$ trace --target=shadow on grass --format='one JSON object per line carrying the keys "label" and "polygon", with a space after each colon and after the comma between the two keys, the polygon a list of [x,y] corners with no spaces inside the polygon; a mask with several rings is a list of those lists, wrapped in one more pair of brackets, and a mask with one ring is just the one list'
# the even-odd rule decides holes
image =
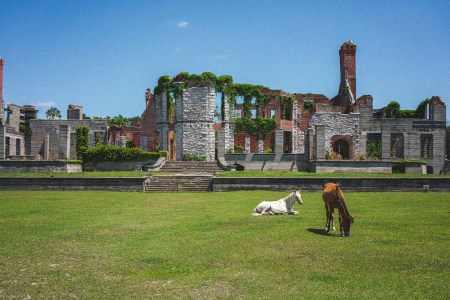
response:
{"label": "shadow on grass", "polygon": [[319,235],[331,237],[339,237],[339,235],[335,235],[327,233],[326,233],[324,229],[310,228],[307,229],[307,230],[312,233]]}

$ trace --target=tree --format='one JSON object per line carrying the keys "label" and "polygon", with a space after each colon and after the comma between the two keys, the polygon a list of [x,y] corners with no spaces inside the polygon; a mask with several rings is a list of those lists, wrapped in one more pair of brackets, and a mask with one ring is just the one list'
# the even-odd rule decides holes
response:
{"label": "tree", "polygon": [[46,117],[49,119],[62,118],[60,110],[55,107],[50,107],[45,113]]}

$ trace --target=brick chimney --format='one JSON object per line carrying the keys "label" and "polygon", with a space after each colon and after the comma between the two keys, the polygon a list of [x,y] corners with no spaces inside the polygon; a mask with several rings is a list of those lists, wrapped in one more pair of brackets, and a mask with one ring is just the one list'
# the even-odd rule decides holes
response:
{"label": "brick chimney", "polygon": [[350,39],[350,41],[343,43],[341,47],[339,52],[340,58],[340,72],[341,76],[340,87],[343,88],[346,83],[346,79],[347,79],[353,96],[356,100],[357,97],[356,92],[356,46]]}

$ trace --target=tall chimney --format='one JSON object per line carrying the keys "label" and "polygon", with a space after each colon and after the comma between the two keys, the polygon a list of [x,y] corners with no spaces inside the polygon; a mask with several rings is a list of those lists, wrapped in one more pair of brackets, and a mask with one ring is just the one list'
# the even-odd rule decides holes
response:
{"label": "tall chimney", "polygon": [[356,90],[356,46],[350,39],[350,41],[343,43],[341,47],[339,52],[340,58],[340,65],[341,81],[340,86],[341,88],[345,86],[346,80],[348,80],[349,85],[354,98],[357,99]]}

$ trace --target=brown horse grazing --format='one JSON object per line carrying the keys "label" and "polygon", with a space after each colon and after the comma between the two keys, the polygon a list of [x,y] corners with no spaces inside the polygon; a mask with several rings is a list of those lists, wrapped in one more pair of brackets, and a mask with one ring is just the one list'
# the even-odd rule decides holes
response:
{"label": "brown horse grazing", "polygon": [[337,184],[330,182],[324,185],[323,196],[323,200],[325,204],[326,212],[326,232],[329,233],[330,229],[330,222],[333,229],[335,231],[334,220],[334,209],[337,208],[339,212],[340,232],[342,236],[350,236],[350,230],[351,226],[354,222],[354,217],[351,216],[346,206],[344,199],[344,195],[341,189]]}

